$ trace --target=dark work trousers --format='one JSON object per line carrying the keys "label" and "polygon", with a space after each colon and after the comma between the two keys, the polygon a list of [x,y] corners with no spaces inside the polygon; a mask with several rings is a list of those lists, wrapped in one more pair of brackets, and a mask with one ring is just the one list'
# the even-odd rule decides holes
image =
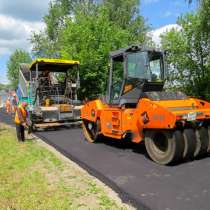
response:
{"label": "dark work trousers", "polygon": [[16,124],[16,132],[18,141],[25,141],[25,137],[24,130],[25,130],[23,125]]}

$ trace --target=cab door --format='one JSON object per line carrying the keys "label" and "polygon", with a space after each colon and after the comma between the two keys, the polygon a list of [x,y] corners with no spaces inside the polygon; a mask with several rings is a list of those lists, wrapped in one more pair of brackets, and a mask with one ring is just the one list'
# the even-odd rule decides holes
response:
{"label": "cab door", "polygon": [[121,54],[117,56],[112,58],[111,59],[111,65],[109,79],[109,88],[108,93],[109,91],[109,97],[108,104],[112,106],[113,105],[119,105],[120,99],[122,93],[123,85],[124,85],[125,63],[124,54]]}

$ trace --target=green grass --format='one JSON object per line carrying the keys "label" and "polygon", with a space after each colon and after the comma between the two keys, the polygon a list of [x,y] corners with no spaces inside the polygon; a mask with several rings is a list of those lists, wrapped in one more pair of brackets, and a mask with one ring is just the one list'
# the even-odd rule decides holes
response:
{"label": "green grass", "polygon": [[18,143],[15,137],[15,133],[13,129],[4,126],[0,130],[0,210],[60,210],[95,209],[99,210],[108,209],[126,209],[124,205],[118,204],[109,197],[102,188],[95,183],[95,181],[70,164],[64,162],[57,158],[54,154],[38,144],[34,141],[27,141],[24,143]]}

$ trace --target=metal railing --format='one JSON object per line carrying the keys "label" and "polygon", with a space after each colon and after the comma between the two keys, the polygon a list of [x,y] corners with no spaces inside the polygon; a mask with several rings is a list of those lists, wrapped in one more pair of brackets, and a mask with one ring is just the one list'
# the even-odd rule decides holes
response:
{"label": "metal railing", "polygon": [[28,89],[29,83],[26,81],[24,76],[21,70],[19,72],[19,87],[22,93],[22,97],[28,97]]}

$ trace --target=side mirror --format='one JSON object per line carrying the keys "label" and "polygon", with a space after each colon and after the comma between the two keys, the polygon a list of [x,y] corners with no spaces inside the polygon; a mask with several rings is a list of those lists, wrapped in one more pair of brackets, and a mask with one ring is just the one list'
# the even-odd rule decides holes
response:
{"label": "side mirror", "polygon": [[168,80],[170,76],[169,71],[169,66],[167,62],[165,60],[164,63],[164,79],[167,80]]}
{"label": "side mirror", "polygon": [[77,85],[77,89],[81,88],[80,87],[80,79],[79,68],[77,71],[77,79],[76,83]]}
{"label": "side mirror", "polygon": [[170,52],[169,50],[165,50],[163,55],[164,57],[163,56],[164,68],[164,79],[167,80],[168,80],[170,75],[169,74],[169,66],[167,60],[167,58]]}

